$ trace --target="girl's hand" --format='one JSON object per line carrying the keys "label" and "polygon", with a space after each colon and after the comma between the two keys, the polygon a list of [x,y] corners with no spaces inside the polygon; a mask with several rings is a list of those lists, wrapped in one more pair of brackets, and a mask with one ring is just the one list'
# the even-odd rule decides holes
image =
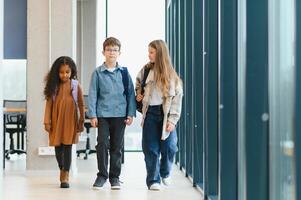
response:
{"label": "girl's hand", "polygon": [[133,121],[133,118],[131,117],[129,115],[125,121],[126,126],[127,125],[131,125]]}
{"label": "girl's hand", "polygon": [[172,132],[174,130],[175,126],[173,123],[169,122],[167,122],[166,129],[167,132]]}
{"label": "girl's hand", "polygon": [[92,127],[96,128],[98,126],[98,122],[97,118],[91,118],[90,121]]}
{"label": "girl's hand", "polygon": [[139,102],[142,101],[143,97],[143,95],[139,94],[136,96],[136,100]]}
{"label": "girl's hand", "polygon": [[78,123],[77,130],[78,133],[81,132],[85,131],[84,130],[84,123],[83,119],[80,119]]}
{"label": "girl's hand", "polygon": [[44,124],[44,128],[48,133],[51,132],[51,125],[49,124]]}
{"label": "girl's hand", "polygon": [[84,130],[84,126],[81,124],[80,124],[77,129],[78,134],[79,132],[83,132]]}

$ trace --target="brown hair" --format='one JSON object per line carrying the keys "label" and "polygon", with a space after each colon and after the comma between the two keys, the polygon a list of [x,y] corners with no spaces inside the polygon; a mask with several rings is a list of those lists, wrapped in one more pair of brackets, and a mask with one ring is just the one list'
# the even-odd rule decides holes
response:
{"label": "brown hair", "polygon": [[153,40],[148,46],[156,50],[156,54],[154,66],[155,80],[156,83],[159,88],[161,88],[164,97],[167,97],[170,87],[170,82],[173,78],[176,82],[176,84],[181,83],[181,81],[174,68],[171,62],[168,49],[166,43],[162,40]]}
{"label": "brown hair", "polygon": [[108,37],[103,43],[103,52],[107,46],[118,46],[119,48],[120,51],[121,45],[120,41],[116,38],[112,37]]}

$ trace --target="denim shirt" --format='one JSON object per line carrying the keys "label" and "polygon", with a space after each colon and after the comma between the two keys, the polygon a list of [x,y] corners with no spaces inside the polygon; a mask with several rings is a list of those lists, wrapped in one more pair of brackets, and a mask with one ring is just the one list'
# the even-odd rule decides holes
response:
{"label": "denim shirt", "polygon": [[133,117],[136,116],[136,108],[135,95],[133,83],[129,73],[128,76],[129,81],[128,90],[128,100],[124,92],[124,86],[123,84],[121,70],[125,70],[117,64],[116,69],[112,72],[108,71],[104,64],[95,69],[92,74],[89,91],[88,106],[88,115],[90,118],[99,117],[126,117],[126,110],[128,105],[128,112],[127,116]]}

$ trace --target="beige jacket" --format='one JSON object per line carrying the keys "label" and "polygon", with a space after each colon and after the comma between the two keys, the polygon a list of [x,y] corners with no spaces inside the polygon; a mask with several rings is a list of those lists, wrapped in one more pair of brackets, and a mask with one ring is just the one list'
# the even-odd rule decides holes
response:
{"label": "beige jacket", "polygon": [[[169,97],[163,101],[163,106],[164,116],[163,123],[161,140],[164,140],[168,137],[170,133],[166,132],[166,128],[167,122],[168,121],[176,125],[180,117],[181,113],[182,103],[183,91],[182,84],[180,83],[176,84],[176,80],[172,80],[169,93]],[[149,104],[150,98],[151,95],[155,86],[154,79],[154,71],[150,70],[147,78],[144,90],[144,97],[142,101],[143,102],[142,115],[143,115],[141,124],[143,128],[144,119],[145,119]],[[136,78],[136,87],[135,89],[137,94],[141,94],[141,83],[143,78],[144,70],[144,66],[139,72]]]}

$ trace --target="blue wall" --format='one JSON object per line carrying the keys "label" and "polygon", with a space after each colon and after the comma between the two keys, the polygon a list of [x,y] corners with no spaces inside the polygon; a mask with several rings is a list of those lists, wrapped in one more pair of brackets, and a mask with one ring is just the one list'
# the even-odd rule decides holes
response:
{"label": "blue wall", "polygon": [[4,0],[4,59],[26,59],[27,55],[27,0]]}

